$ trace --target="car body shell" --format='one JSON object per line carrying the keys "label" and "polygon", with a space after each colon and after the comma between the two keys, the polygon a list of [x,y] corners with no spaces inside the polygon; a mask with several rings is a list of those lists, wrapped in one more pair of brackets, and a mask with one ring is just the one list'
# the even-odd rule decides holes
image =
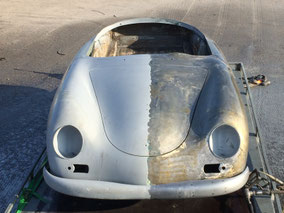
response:
{"label": "car body shell", "polygon": [[[172,20],[144,18],[123,21],[107,27],[83,46],[71,63],[56,94],[50,111],[47,134],[47,145],[49,168],[44,170],[44,176],[48,185],[60,192],[74,196],[107,199],[136,199],[206,197],[226,194],[237,190],[245,184],[249,173],[246,165],[248,150],[248,130],[246,114],[231,70],[222,53],[213,41],[207,38],[195,28],[187,24]],[[156,30],[156,26],[172,26],[190,31],[190,42],[197,42],[198,48],[194,54],[173,51],[167,52],[152,52],[133,53],[140,50],[132,48],[131,54],[125,53],[125,45],[121,45],[121,49],[114,51],[106,50],[102,44],[119,33],[120,43],[132,38],[139,45],[133,33],[127,38],[125,28],[119,32],[118,27],[146,25],[153,24],[149,30]],[[216,129],[223,126],[229,127],[238,133],[238,150],[231,156],[223,157],[213,152],[210,146],[210,137]],[[60,152],[59,140],[55,140],[62,128],[68,126],[77,129],[82,140],[76,154],[71,157]],[[138,35],[149,40],[149,35]],[[111,31],[115,32],[110,36],[105,36]],[[165,39],[175,38],[175,34]],[[161,40],[166,38],[159,34]],[[171,42],[176,45],[179,40]],[[172,45],[169,39],[168,46]]]}

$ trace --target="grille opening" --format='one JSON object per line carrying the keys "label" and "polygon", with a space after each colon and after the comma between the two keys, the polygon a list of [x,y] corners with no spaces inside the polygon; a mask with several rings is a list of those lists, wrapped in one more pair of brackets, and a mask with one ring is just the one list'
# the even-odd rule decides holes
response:
{"label": "grille opening", "polygon": [[219,166],[220,168],[220,164],[208,164],[204,165],[204,172],[207,173],[220,173]]}
{"label": "grille opening", "polygon": [[74,172],[75,173],[88,173],[89,172],[89,168],[88,165],[80,164],[74,164],[74,169],[75,167]]}

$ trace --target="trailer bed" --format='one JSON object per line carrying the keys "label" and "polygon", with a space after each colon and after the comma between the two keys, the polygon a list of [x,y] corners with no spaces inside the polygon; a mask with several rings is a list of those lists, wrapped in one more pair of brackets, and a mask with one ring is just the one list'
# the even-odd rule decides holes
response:
{"label": "trailer bed", "polygon": [[[262,212],[277,212],[281,213],[281,208],[279,198],[276,194],[273,201],[270,195],[262,196],[252,197],[250,206],[246,196],[244,188],[238,191],[228,195],[210,198],[173,200],[109,200],[87,199],[68,196],[57,192],[48,187],[42,178],[41,170],[39,166],[35,166],[34,170],[25,186],[29,185],[30,180],[34,179],[33,176],[40,179],[34,182],[39,185],[29,191],[34,191],[29,196],[23,197],[23,190],[19,193],[19,197],[14,203],[9,205],[6,212],[14,211],[21,212],[51,212],[106,212],[157,212],[188,212],[189,209],[192,212],[249,212],[253,211],[257,213]],[[253,110],[253,102],[250,94],[250,90],[248,86],[247,77],[242,63],[230,63],[233,73],[240,91],[240,94],[244,103],[248,119],[249,129],[249,153],[247,163],[251,171],[255,169],[271,173],[266,159],[265,150],[261,141],[261,134],[258,127],[259,125]],[[45,151],[38,161],[38,165],[42,164],[46,156]]]}

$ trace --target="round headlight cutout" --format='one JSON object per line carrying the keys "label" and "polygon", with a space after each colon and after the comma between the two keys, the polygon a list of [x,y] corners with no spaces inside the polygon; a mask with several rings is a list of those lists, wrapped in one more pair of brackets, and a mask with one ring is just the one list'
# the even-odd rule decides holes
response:
{"label": "round headlight cutout", "polygon": [[238,132],[232,127],[228,125],[222,125],[220,126],[215,128],[211,133],[209,139],[209,146],[212,153],[218,157],[224,158],[228,158],[231,157],[236,154],[239,149],[240,145],[240,138]]}
{"label": "round headlight cutout", "polygon": [[81,150],[83,142],[83,139],[81,134],[79,130],[73,126],[69,125],[61,128],[57,130],[55,134],[53,139],[54,145],[55,150],[59,156],[66,158],[72,158],[78,155]]}

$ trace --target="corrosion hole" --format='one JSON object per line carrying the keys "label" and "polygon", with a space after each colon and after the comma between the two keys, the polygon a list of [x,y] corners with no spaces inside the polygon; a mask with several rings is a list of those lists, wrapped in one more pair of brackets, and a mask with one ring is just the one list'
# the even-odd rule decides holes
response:
{"label": "corrosion hole", "polygon": [[71,167],[69,165],[68,170],[71,170]]}
{"label": "corrosion hole", "polygon": [[74,169],[75,167],[74,172],[75,173],[88,173],[89,172],[89,168],[88,165],[78,164],[74,164]]}
{"label": "corrosion hole", "polygon": [[204,165],[204,172],[207,173],[219,173],[220,172],[219,168],[220,164],[208,164]]}

